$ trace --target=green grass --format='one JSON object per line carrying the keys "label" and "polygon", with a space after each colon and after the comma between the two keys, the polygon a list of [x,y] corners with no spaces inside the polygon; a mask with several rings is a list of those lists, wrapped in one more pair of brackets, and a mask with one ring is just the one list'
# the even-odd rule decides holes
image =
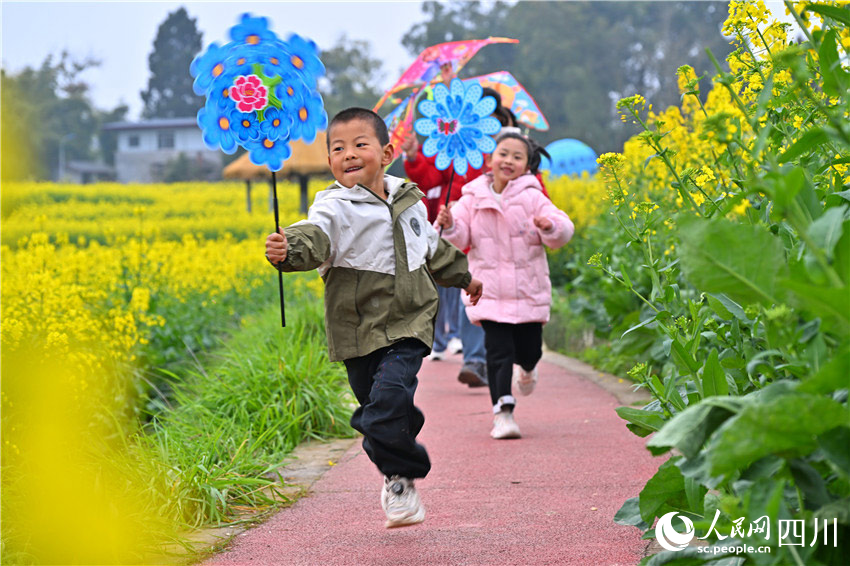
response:
{"label": "green grass", "polygon": [[245,322],[242,330],[232,336],[225,345],[187,376],[173,376],[178,383],[172,401],[173,409],[155,416],[144,435],[136,440],[143,459],[158,468],[153,474],[147,473],[153,492],[170,494],[165,504],[189,527],[228,522],[235,517],[233,505],[259,507],[276,503],[271,489],[279,479],[275,474],[291,451],[305,439],[344,437],[354,434],[348,423],[353,397],[350,393],[343,366],[328,362],[321,302],[305,293],[287,313],[287,328],[281,329],[277,309],[271,308]]}

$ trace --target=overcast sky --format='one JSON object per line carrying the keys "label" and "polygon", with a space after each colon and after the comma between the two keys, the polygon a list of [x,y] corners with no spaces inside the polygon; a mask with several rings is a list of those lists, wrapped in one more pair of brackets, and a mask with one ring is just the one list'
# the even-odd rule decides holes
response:
{"label": "overcast sky", "polygon": [[[91,97],[96,107],[107,111],[125,102],[130,108],[129,119],[138,119],[142,105],[139,93],[146,88],[149,75],[148,59],[158,27],[170,13],[184,5],[202,33],[204,47],[213,41],[228,42],[228,29],[236,24],[241,13],[248,12],[269,18],[274,31],[285,38],[291,31],[312,39],[323,49],[333,47],[341,35],[368,41],[371,46],[371,54],[384,62],[382,87],[390,87],[414,58],[401,45],[401,38],[414,24],[424,21],[419,0],[399,1],[335,1],[214,2],[185,1],[137,2],[114,1],[92,2],[42,2],[35,0],[20,2],[0,0],[2,19],[2,40],[0,44],[0,57],[4,69],[13,73],[27,66],[38,66],[50,54],[57,55],[66,49],[77,60],[93,57],[102,61],[102,66],[85,71],[83,77],[91,86]],[[786,19],[781,3],[775,0],[768,3],[775,16]]]}
{"label": "overcast sky", "polygon": [[87,71],[82,75],[91,86],[91,97],[96,107],[107,110],[125,102],[130,108],[129,119],[139,119],[142,103],[139,92],[146,88],[149,75],[148,59],[158,27],[168,15],[182,5],[196,22],[204,47],[213,41],[228,42],[227,33],[244,11],[271,19],[271,29],[284,38],[292,31],[314,40],[322,50],[332,47],[342,34],[370,42],[372,55],[384,61],[384,87],[390,86],[413,59],[401,45],[401,37],[414,24],[424,20],[418,0],[407,2],[320,1],[300,2],[127,2],[121,1],[99,2],[10,2],[3,0],[0,4],[2,12],[2,67],[13,73],[27,66],[38,66],[50,54],[58,54],[65,50],[78,60],[91,57],[101,60],[102,66]]}

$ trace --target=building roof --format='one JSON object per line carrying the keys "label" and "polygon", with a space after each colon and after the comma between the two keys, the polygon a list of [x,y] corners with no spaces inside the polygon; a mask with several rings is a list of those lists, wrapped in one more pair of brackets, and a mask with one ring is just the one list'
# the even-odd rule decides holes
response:
{"label": "building roof", "polygon": [[[318,132],[315,141],[309,145],[300,140],[290,142],[292,153],[290,158],[284,161],[282,170],[278,173],[279,177],[284,177],[290,174],[300,174],[311,175],[330,174],[330,169],[327,158],[327,137],[325,132]],[[223,178],[228,179],[267,179],[271,177],[270,170],[265,166],[259,166],[252,163],[247,152],[232,162],[223,169]]]}
{"label": "building roof", "polygon": [[129,122],[125,121],[119,122],[111,122],[103,125],[103,130],[110,131],[121,131],[145,129],[176,128],[199,128],[196,117],[182,117],[180,118],[161,118],[148,120],[144,120],[137,122]]}

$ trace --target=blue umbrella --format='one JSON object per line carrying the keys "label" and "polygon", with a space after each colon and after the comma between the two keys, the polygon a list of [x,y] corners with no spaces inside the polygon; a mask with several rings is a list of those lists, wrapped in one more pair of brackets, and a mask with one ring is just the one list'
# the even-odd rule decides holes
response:
{"label": "blue umbrella", "polygon": [[595,173],[598,168],[596,152],[586,144],[576,139],[565,138],[551,143],[545,147],[552,160],[542,157],[540,169],[549,171],[552,176],[573,175],[579,175],[584,172]]}

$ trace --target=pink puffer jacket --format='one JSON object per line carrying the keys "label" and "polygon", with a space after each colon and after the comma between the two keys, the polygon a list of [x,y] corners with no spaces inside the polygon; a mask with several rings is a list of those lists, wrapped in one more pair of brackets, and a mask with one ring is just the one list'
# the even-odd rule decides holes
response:
{"label": "pink puffer jacket", "polygon": [[[454,225],[443,232],[443,237],[462,249],[468,248],[469,268],[474,277],[483,282],[483,294],[477,306],[470,306],[467,295],[462,295],[470,321],[474,323],[484,320],[508,323],[548,322],[551,300],[551,285],[544,245],[555,249],[567,244],[574,232],[574,226],[567,214],[560,210],[544,195],[537,179],[532,174],[525,174],[508,183],[501,194],[501,206],[491,191],[492,175],[488,173],[477,178],[464,186],[462,197],[451,210]],[[554,225],[548,232],[539,231],[532,221],[537,216],[546,216]]]}

